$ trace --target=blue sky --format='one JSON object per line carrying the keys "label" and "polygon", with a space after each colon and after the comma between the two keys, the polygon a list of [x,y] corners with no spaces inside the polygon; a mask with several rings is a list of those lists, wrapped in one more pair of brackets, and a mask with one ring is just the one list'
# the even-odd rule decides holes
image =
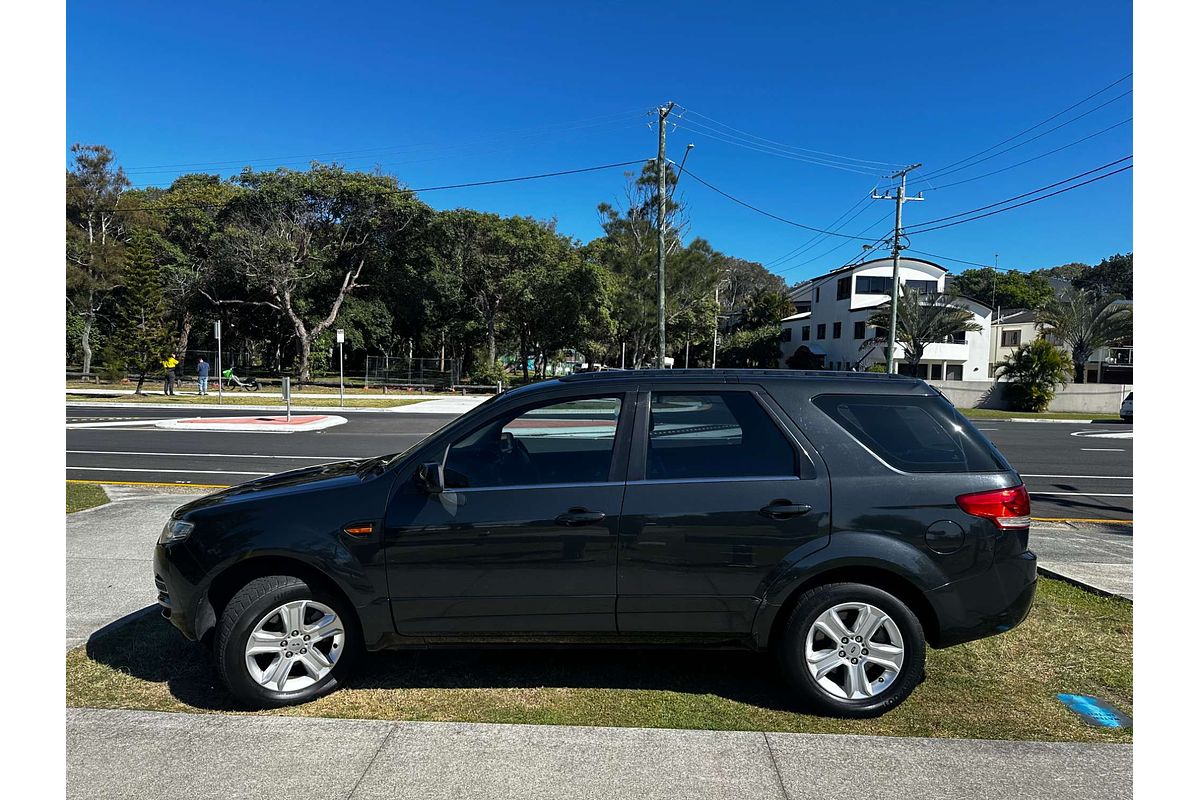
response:
{"label": "blue sky", "polygon": [[[646,111],[670,99],[686,110],[668,136],[668,156],[677,160],[692,141],[687,168],[727,192],[780,216],[825,229],[851,207],[856,215],[841,232],[874,238],[887,232],[891,203],[855,203],[883,181],[871,162],[924,163],[909,182],[929,199],[904,206],[906,226],[972,209],[1070,177],[1133,153],[1129,79],[1032,133],[1038,134],[1115,97],[1110,104],[1037,140],[940,180],[920,177],[1009,138],[1132,72],[1131,3],[1105,0],[1046,2],[798,3],[452,3],[171,3],[103,1],[68,4],[66,142],[107,143],[138,185],[163,185],[189,169],[235,173],[245,164],[302,168],[313,156],[355,168],[381,166],[413,188],[562,170],[653,156],[657,140]],[[912,248],[958,259],[1026,269],[1101,258],[1132,249],[1132,172],[1126,172],[1078,190],[995,217],[911,237]],[[778,259],[813,239],[811,234],[749,211],[685,177],[676,196],[688,205],[692,232],[727,253],[767,264],[792,282],[838,267],[860,251],[855,240],[823,239],[789,259]],[[622,199],[623,181],[620,169],[518,184],[426,193],[422,198],[437,208],[463,207],[557,219],[561,230],[586,242],[600,233],[595,204]],[[867,168],[852,172],[790,157],[724,126],[796,148],[785,151]],[[997,170],[1111,127],[1109,131],[1031,163],[953,187],[931,187]]]}

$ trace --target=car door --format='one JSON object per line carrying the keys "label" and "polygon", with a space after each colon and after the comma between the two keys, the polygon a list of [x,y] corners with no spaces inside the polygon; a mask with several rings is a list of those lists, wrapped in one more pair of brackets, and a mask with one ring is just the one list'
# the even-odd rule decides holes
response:
{"label": "car door", "polygon": [[720,384],[640,393],[620,535],[617,614],[620,633],[748,634],[763,594],[786,557],[823,547],[829,540],[830,496],[827,474],[819,458],[809,457],[794,427],[768,396],[755,387]]}
{"label": "car door", "polygon": [[443,464],[445,491],[429,495],[410,476],[404,476],[386,515],[384,538],[392,612],[400,634],[614,633],[616,548],[634,395],[618,392],[555,397],[492,413],[435,453]]}

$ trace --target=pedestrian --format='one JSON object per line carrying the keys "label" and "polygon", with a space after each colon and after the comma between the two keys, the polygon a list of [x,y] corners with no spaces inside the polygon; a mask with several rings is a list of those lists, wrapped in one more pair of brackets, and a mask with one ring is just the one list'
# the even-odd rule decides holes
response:
{"label": "pedestrian", "polygon": [[176,379],[175,369],[179,363],[175,353],[171,353],[168,357],[161,362],[165,372],[164,385],[164,394],[168,396],[174,396],[174,390]]}
{"label": "pedestrian", "polygon": [[197,369],[199,388],[199,394],[203,396],[208,394],[208,381],[210,366],[203,358],[199,358]]}

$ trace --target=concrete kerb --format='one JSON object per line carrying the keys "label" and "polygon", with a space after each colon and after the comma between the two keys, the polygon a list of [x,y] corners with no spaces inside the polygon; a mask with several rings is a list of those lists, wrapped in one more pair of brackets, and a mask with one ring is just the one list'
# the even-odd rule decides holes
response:
{"label": "concrete kerb", "polygon": [[1039,564],[1037,569],[1040,576],[1061,581],[1087,592],[1099,596],[1120,599],[1132,604],[1134,599],[1121,593],[1109,591],[1078,578],[1070,576],[1051,568]]}

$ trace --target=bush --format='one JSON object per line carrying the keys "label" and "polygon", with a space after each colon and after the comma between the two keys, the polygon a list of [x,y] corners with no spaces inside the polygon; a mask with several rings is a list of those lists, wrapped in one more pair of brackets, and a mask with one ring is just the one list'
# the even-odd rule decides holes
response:
{"label": "bush", "polygon": [[1066,355],[1047,340],[1039,338],[1014,350],[996,370],[996,376],[1006,378],[1005,396],[1015,410],[1041,412],[1047,409],[1059,386],[1065,386],[1072,378],[1072,363]]}
{"label": "bush", "polygon": [[511,377],[499,362],[490,365],[481,363],[472,369],[469,379],[465,382],[470,384],[495,386],[498,382],[506,386],[510,383]]}
{"label": "bush", "polygon": [[127,377],[127,367],[124,361],[116,352],[113,346],[109,345],[100,351],[99,358],[100,365],[97,370],[100,380],[106,383],[118,383]]}

